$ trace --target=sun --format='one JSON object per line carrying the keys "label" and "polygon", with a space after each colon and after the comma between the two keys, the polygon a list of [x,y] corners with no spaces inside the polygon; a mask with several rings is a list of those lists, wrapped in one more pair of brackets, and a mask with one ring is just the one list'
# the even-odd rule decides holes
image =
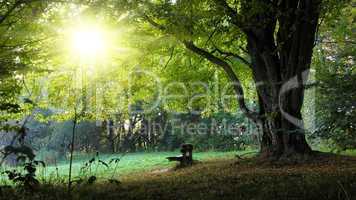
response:
{"label": "sun", "polygon": [[91,58],[96,56],[103,55],[106,49],[107,45],[106,39],[105,36],[104,31],[98,28],[92,27],[83,27],[76,29],[72,30],[71,39],[72,50],[75,54],[80,56],[83,57]]}

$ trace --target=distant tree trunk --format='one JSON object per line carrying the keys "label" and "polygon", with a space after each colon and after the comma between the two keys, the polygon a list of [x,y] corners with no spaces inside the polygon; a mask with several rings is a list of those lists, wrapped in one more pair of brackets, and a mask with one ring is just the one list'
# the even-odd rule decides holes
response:
{"label": "distant tree trunk", "polygon": [[116,152],[115,143],[116,135],[115,137],[114,121],[111,119],[109,119],[107,124],[108,128],[107,126],[108,133],[107,131],[107,137],[109,142],[109,146],[112,153],[115,153]]}
{"label": "distant tree trunk", "polygon": [[136,145],[139,138],[137,137],[140,135],[135,134],[135,129],[140,119],[138,115],[135,114],[131,116],[130,115],[128,129],[123,137],[122,148],[124,151],[128,151],[135,152],[136,150]]}

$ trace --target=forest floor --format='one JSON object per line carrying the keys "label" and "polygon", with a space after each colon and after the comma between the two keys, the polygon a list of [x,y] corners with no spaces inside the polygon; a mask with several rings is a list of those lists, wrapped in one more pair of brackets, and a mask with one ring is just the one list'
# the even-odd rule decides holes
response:
{"label": "forest floor", "polygon": [[[169,162],[166,157],[179,155],[181,153],[177,151],[168,151],[166,152],[142,152],[122,154],[123,153],[113,154],[104,154],[96,155],[96,153],[75,155],[72,168],[72,175],[74,179],[77,179],[89,176],[95,176],[100,179],[104,179],[113,178],[120,179],[125,176],[130,175],[134,176],[138,173],[148,172],[162,169],[173,168],[176,164],[173,162]],[[55,164],[50,164],[44,168],[39,168],[37,175],[42,182],[52,182],[64,181],[68,178],[69,164],[69,160],[63,160]],[[194,158],[199,161],[208,161],[223,157],[224,158],[230,159],[234,158],[236,154],[245,154],[250,152],[254,152],[257,150],[248,150],[244,151],[225,151],[227,152],[218,151],[194,152]],[[90,163],[91,160],[95,160],[94,161]]]}
{"label": "forest floor", "polygon": [[234,158],[225,159],[223,158],[217,158],[199,162],[191,167],[175,170],[171,167],[148,171],[125,176],[120,179],[120,183],[110,183],[106,181],[99,181],[93,184],[88,184],[74,185],[71,193],[71,197],[68,195],[66,186],[62,184],[46,184],[41,186],[34,191],[28,192],[5,188],[1,190],[1,199],[101,199],[165,199],[169,200],[178,199],[265,199],[334,199],[356,199],[356,158],[352,157],[338,156],[297,165],[282,165],[262,163],[253,158],[249,158],[241,160]]}

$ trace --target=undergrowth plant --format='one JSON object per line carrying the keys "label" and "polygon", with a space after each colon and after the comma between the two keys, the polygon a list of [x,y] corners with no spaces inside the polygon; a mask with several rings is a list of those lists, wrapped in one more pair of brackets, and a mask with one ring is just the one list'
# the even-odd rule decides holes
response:
{"label": "undergrowth plant", "polygon": [[43,161],[31,160],[29,161],[24,163],[23,166],[23,173],[19,170],[15,169],[11,170],[5,170],[2,174],[6,174],[9,180],[13,182],[16,186],[27,191],[35,191],[38,187],[40,184],[40,182],[36,176],[36,172],[39,165],[42,165],[42,167],[45,167],[45,163]]}
{"label": "undergrowth plant", "polygon": [[97,181],[99,174],[98,175],[99,167],[101,167],[102,166],[108,170],[105,171],[112,171],[112,175],[108,180],[108,182],[117,184],[121,183],[116,179],[114,177],[115,175],[119,165],[120,158],[113,158],[108,161],[110,162],[105,162],[104,160],[100,158],[99,152],[97,152],[95,156],[91,158],[86,162],[83,165],[80,169],[80,173],[76,179],[71,182],[79,185],[83,183],[90,184],[92,184]]}

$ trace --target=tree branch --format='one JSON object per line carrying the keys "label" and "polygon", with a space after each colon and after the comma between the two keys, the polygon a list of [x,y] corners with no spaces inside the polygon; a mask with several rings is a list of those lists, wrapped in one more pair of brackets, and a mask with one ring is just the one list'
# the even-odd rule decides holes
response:
{"label": "tree branch", "polygon": [[170,62],[173,58],[175,49],[176,48],[172,47],[171,50],[170,56],[168,60],[163,69],[166,69],[168,66]]}
{"label": "tree branch", "polygon": [[165,27],[159,24],[150,18],[147,14],[143,14],[143,18],[147,20],[147,22],[148,22],[153,26],[158,29],[162,31],[165,31],[166,29]]}
{"label": "tree branch", "polygon": [[229,57],[233,57],[240,60],[246,65],[250,67],[252,66],[252,64],[244,58],[241,56],[232,52],[229,52],[223,51],[215,46],[215,50],[222,55]]}
{"label": "tree branch", "polygon": [[10,16],[12,12],[22,4],[23,0],[17,0],[19,1],[15,1],[15,3],[7,10],[5,14],[0,17],[0,24],[1,24]]}
{"label": "tree branch", "polygon": [[183,45],[184,44],[186,48],[199,55],[205,58],[214,64],[215,64],[222,68],[228,76],[230,80],[233,84],[233,88],[237,95],[237,99],[239,104],[239,106],[243,113],[249,118],[255,121],[257,121],[259,118],[258,114],[250,110],[247,106],[244,97],[244,92],[240,81],[231,67],[228,63],[221,59],[208,52],[207,51],[196,46],[193,42],[189,41],[183,41]]}

